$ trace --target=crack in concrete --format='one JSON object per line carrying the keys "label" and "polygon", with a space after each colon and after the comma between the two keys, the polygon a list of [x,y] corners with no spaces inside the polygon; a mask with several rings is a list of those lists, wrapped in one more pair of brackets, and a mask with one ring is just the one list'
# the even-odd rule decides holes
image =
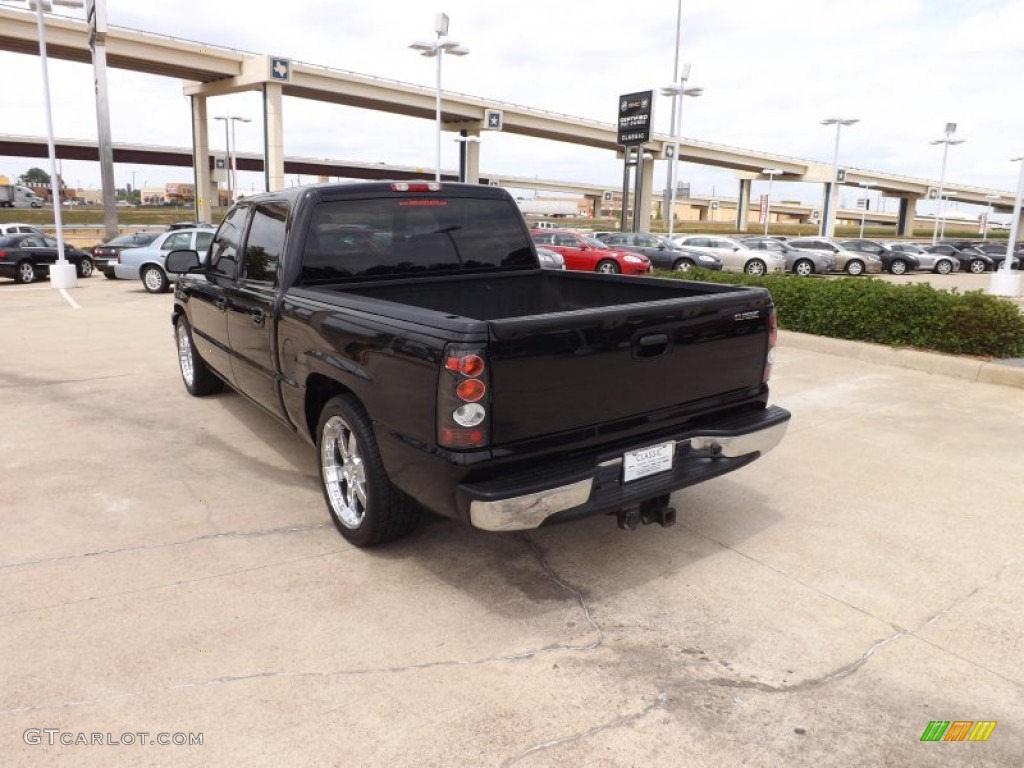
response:
{"label": "crack in concrete", "polygon": [[273,535],[309,531],[327,527],[327,522],[314,525],[304,526],[292,526],[251,531],[234,531],[205,534],[187,539],[170,542],[138,545],[129,547],[101,550],[90,552],[59,555],[54,557],[0,564],[0,570],[30,566],[75,559],[137,551],[152,550],[180,546],[207,540],[226,538],[252,538]]}
{"label": "crack in concrete", "polygon": [[751,689],[767,693],[789,693],[819,687],[848,677],[864,666],[879,649],[904,637],[910,636],[964,662],[990,673],[1015,686],[1022,687],[1021,683],[985,666],[921,637],[917,634],[974,596],[989,584],[1000,579],[1005,570],[1024,560],[1024,555],[1018,555],[1004,562],[994,573],[971,590],[922,622],[914,629],[901,628],[851,603],[803,581],[771,565],[691,528],[684,526],[687,530],[739,555],[762,567],[770,570],[789,580],[826,598],[840,603],[868,617],[886,624],[894,629],[893,633],[875,642],[859,657],[852,662],[821,676],[786,685],[773,685],[756,681],[746,681],[722,677],[703,680],[699,684],[723,687]]}
{"label": "crack in concrete", "polygon": [[[442,660],[399,666],[327,671],[268,671],[236,676],[224,676],[207,680],[168,686],[164,690],[182,690],[230,684],[251,680],[283,677],[300,678],[326,678],[383,674],[393,674],[444,667],[470,666],[523,661],[548,653],[561,652],[584,652],[596,649],[604,643],[604,633],[593,617],[582,593],[557,574],[547,560],[542,548],[529,535],[522,535],[522,539],[538,562],[545,575],[560,588],[571,594],[596,636],[592,642],[581,644],[555,643],[513,654],[466,659]],[[0,711],[0,715],[17,714],[51,708],[68,708],[104,702],[109,700],[143,695],[141,691],[118,694],[102,698],[43,705]],[[323,527],[319,525],[306,528],[289,528],[248,534],[230,533],[202,536],[190,541],[213,538],[246,536]],[[176,582],[172,584],[149,587],[122,594],[158,589],[190,582]],[[224,577],[230,573],[204,577],[192,581]],[[251,570],[282,565],[278,563],[260,566]],[[313,556],[318,557],[338,554],[332,552]],[[146,546],[131,549],[152,548]]]}
{"label": "crack in concrete", "polygon": [[659,692],[653,701],[638,712],[632,714],[620,716],[602,724],[581,732],[535,744],[516,755],[507,759],[501,763],[501,768],[506,768],[519,762],[532,754],[566,744],[578,742],[608,730],[629,725],[645,717],[656,709],[664,709],[670,700],[669,696],[663,692]]}

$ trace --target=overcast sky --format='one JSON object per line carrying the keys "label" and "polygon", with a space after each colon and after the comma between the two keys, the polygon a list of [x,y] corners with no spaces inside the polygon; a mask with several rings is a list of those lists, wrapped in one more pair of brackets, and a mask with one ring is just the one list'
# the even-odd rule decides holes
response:
{"label": "overcast sky", "polygon": [[[835,131],[819,124],[822,118],[838,115],[862,120],[842,133],[839,164],[937,180],[943,148],[929,145],[953,121],[964,144],[950,148],[947,181],[1014,190],[1019,166],[1008,159],[1024,154],[1024,112],[1019,81],[1024,71],[1024,0],[735,0],[723,3],[684,1],[680,60],[693,65],[689,85],[703,86],[705,95],[685,102],[683,137],[831,162]],[[433,38],[433,13],[444,10],[451,17],[450,36],[472,50],[468,57],[444,59],[443,86],[447,90],[614,123],[618,94],[671,84],[675,46],[677,0],[563,2],[532,0],[504,3],[476,0],[414,1],[293,0],[287,3],[258,0],[177,0],[172,3],[106,0],[111,24],[433,87],[434,63],[407,48],[410,41]],[[433,167],[434,129],[431,121],[285,98],[285,154]],[[113,141],[188,147],[191,141],[190,111],[180,81],[114,69],[109,71]],[[622,169],[611,152],[491,132],[483,136],[481,167],[484,173],[591,182],[618,188]],[[0,52],[0,71],[4,71],[2,133],[45,136],[38,57]],[[96,139],[91,65],[53,61],[50,71],[55,133],[60,138]],[[679,179],[691,182],[695,194],[736,195],[736,182],[731,172],[682,163]],[[259,94],[250,93],[210,100],[211,146],[223,148],[223,132],[211,116],[225,112],[259,118]],[[130,183],[133,169],[138,187],[192,179],[181,169],[117,165],[117,184]],[[62,175],[71,185],[98,186],[98,165],[68,161]],[[772,198],[818,202],[819,188],[775,182]],[[238,151],[262,151],[261,121],[237,127]],[[670,133],[670,102],[663,98],[655,106],[655,131]],[[40,161],[3,157],[0,172],[14,177]],[[442,165],[457,167],[457,146],[444,135]],[[260,189],[262,176],[242,173],[240,190]],[[665,186],[665,166],[658,162],[655,185]],[[62,13],[84,19],[84,11],[60,9]]]}

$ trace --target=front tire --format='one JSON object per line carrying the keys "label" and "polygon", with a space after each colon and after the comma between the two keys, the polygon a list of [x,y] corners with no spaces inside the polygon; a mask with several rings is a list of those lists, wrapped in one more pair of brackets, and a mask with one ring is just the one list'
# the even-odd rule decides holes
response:
{"label": "front tire", "polygon": [[336,527],[343,537],[357,547],[369,547],[395,540],[409,533],[415,525],[419,516],[415,503],[392,485],[383,466],[370,420],[359,402],[350,395],[341,395],[328,400],[321,413],[316,432],[321,484],[326,504]]}
{"label": "front tire", "polygon": [[22,261],[17,266],[17,281],[24,284],[28,284],[34,282],[37,276],[33,264],[28,261]]}
{"label": "front tire", "polygon": [[695,263],[693,261],[683,258],[685,259],[680,259],[673,263],[672,268],[676,271],[687,272],[695,267]]}
{"label": "front tire", "polygon": [[846,264],[846,273],[852,276],[858,276],[864,273],[864,263],[858,260],[852,260]]}
{"label": "front tire", "polygon": [[793,271],[796,275],[806,277],[814,274],[815,272],[814,264],[809,259],[801,259],[794,264]]}
{"label": "front tire", "polygon": [[184,316],[180,316],[177,320],[175,326],[175,335],[178,353],[179,368],[183,382],[189,394],[195,397],[201,397],[222,391],[225,383],[215,375],[196,351],[193,342],[190,327]]}
{"label": "front tire", "polygon": [[936,273],[945,275],[951,273],[953,268],[952,263],[946,260],[942,260],[936,263],[935,270]]}
{"label": "front tire", "polygon": [[94,266],[92,260],[88,258],[83,258],[78,264],[76,270],[78,276],[82,278],[89,278],[93,274]]}
{"label": "front tire", "polygon": [[904,275],[907,271],[907,264],[904,260],[898,259],[892,262],[890,269],[891,274],[898,275]]}
{"label": "front tire", "polygon": [[145,289],[151,293],[157,294],[166,292],[169,287],[169,282],[167,277],[163,270],[159,267],[154,265],[149,265],[144,267],[140,275]]}
{"label": "front tire", "polygon": [[752,259],[746,263],[744,270],[746,274],[760,276],[766,274],[766,266],[764,262],[759,259]]}
{"label": "front tire", "polygon": [[616,262],[609,260],[603,260],[596,266],[596,272],[604,274],[618,274],[620,271],[618,264]]}

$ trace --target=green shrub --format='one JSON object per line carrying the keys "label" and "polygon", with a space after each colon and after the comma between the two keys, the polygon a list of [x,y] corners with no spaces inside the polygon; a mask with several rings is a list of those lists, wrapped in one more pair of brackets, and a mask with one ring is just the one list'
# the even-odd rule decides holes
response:
{"label": "green shrub", "polygon": [[926,284],[898,285],[868,278],[804,278],[788,275],[751,276],[739,274],[693,270],[685,274],[662,272],[658,276],[680,279],[692,279],[723,283],[763,286],[771,292],[777,309],[779,326],[785,329],[811,334],[950,353],[1000,358],[1024,356],[1024,317],[1013,302],[977,291],[965,293],[937,290]]}

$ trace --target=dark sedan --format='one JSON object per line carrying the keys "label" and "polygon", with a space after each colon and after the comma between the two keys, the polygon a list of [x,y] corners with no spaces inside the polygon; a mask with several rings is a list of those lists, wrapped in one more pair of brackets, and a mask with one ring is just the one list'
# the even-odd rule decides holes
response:
{"label": "dark sedan", "polygon": [[[949,240],[942,243],[969,252],[977,251],[990,257],[993,261],[996,269],[1001,268],[1006,258],[1007,244],[1003,243],[982,241],[957,241]],[[1017,269],[1021,268],[1022,263],[1020,251],[1015,249],[1010,268]]]}
{"label": "dark sedan", "polygon": [[134,233],[116,237],[106,243],[97,246],[92,249],[92,254],[95,267],[101,271],[108,279],[115,279],[114,266],[121,251],[128,248],[140,247],[150,244],[158,234],[152,233]]}
{"label": "dark sedan", "polygon": [[921,246],[929,253],[937,253],[954,257],[960,262],[961,269],[977,274],[994,269],[995,263],[991,257],[973,249],[960,249],[948,244],[928,245]]}
{"label": "dark sedan", "polygon": [[896,275],[903,274],[910,270],[917,270],[921,268],[920,260],[912,253],[904,251],[895,251],[886,244],[874,240],[858,239],[850,239],[839,242],[843,247],[849,250],[874,254],[881,259],[884,270]]}
{"label": "dark sedan", "polygon": [[[40,235],[21,234],[0,237],[0,277],[7,277],[22,283],[30,283],[38,279],[48,276],[50,265],[58,261],[58,244],[56,239]],[[64,250],[66,259],[75,265],[78,276],[83,278],[91,276],[93,269],[92,255],[84,251],[73,248],[65,244]]]}
{"label": "dark sedan", "polygon": [[687,271],[696,266],[711,270],[722,270],[722,262],[716,256],[676,246],[666,239],[646,233],[603,232],[595,236],[607,245],[619,249],[646,255],[655,269]]}

